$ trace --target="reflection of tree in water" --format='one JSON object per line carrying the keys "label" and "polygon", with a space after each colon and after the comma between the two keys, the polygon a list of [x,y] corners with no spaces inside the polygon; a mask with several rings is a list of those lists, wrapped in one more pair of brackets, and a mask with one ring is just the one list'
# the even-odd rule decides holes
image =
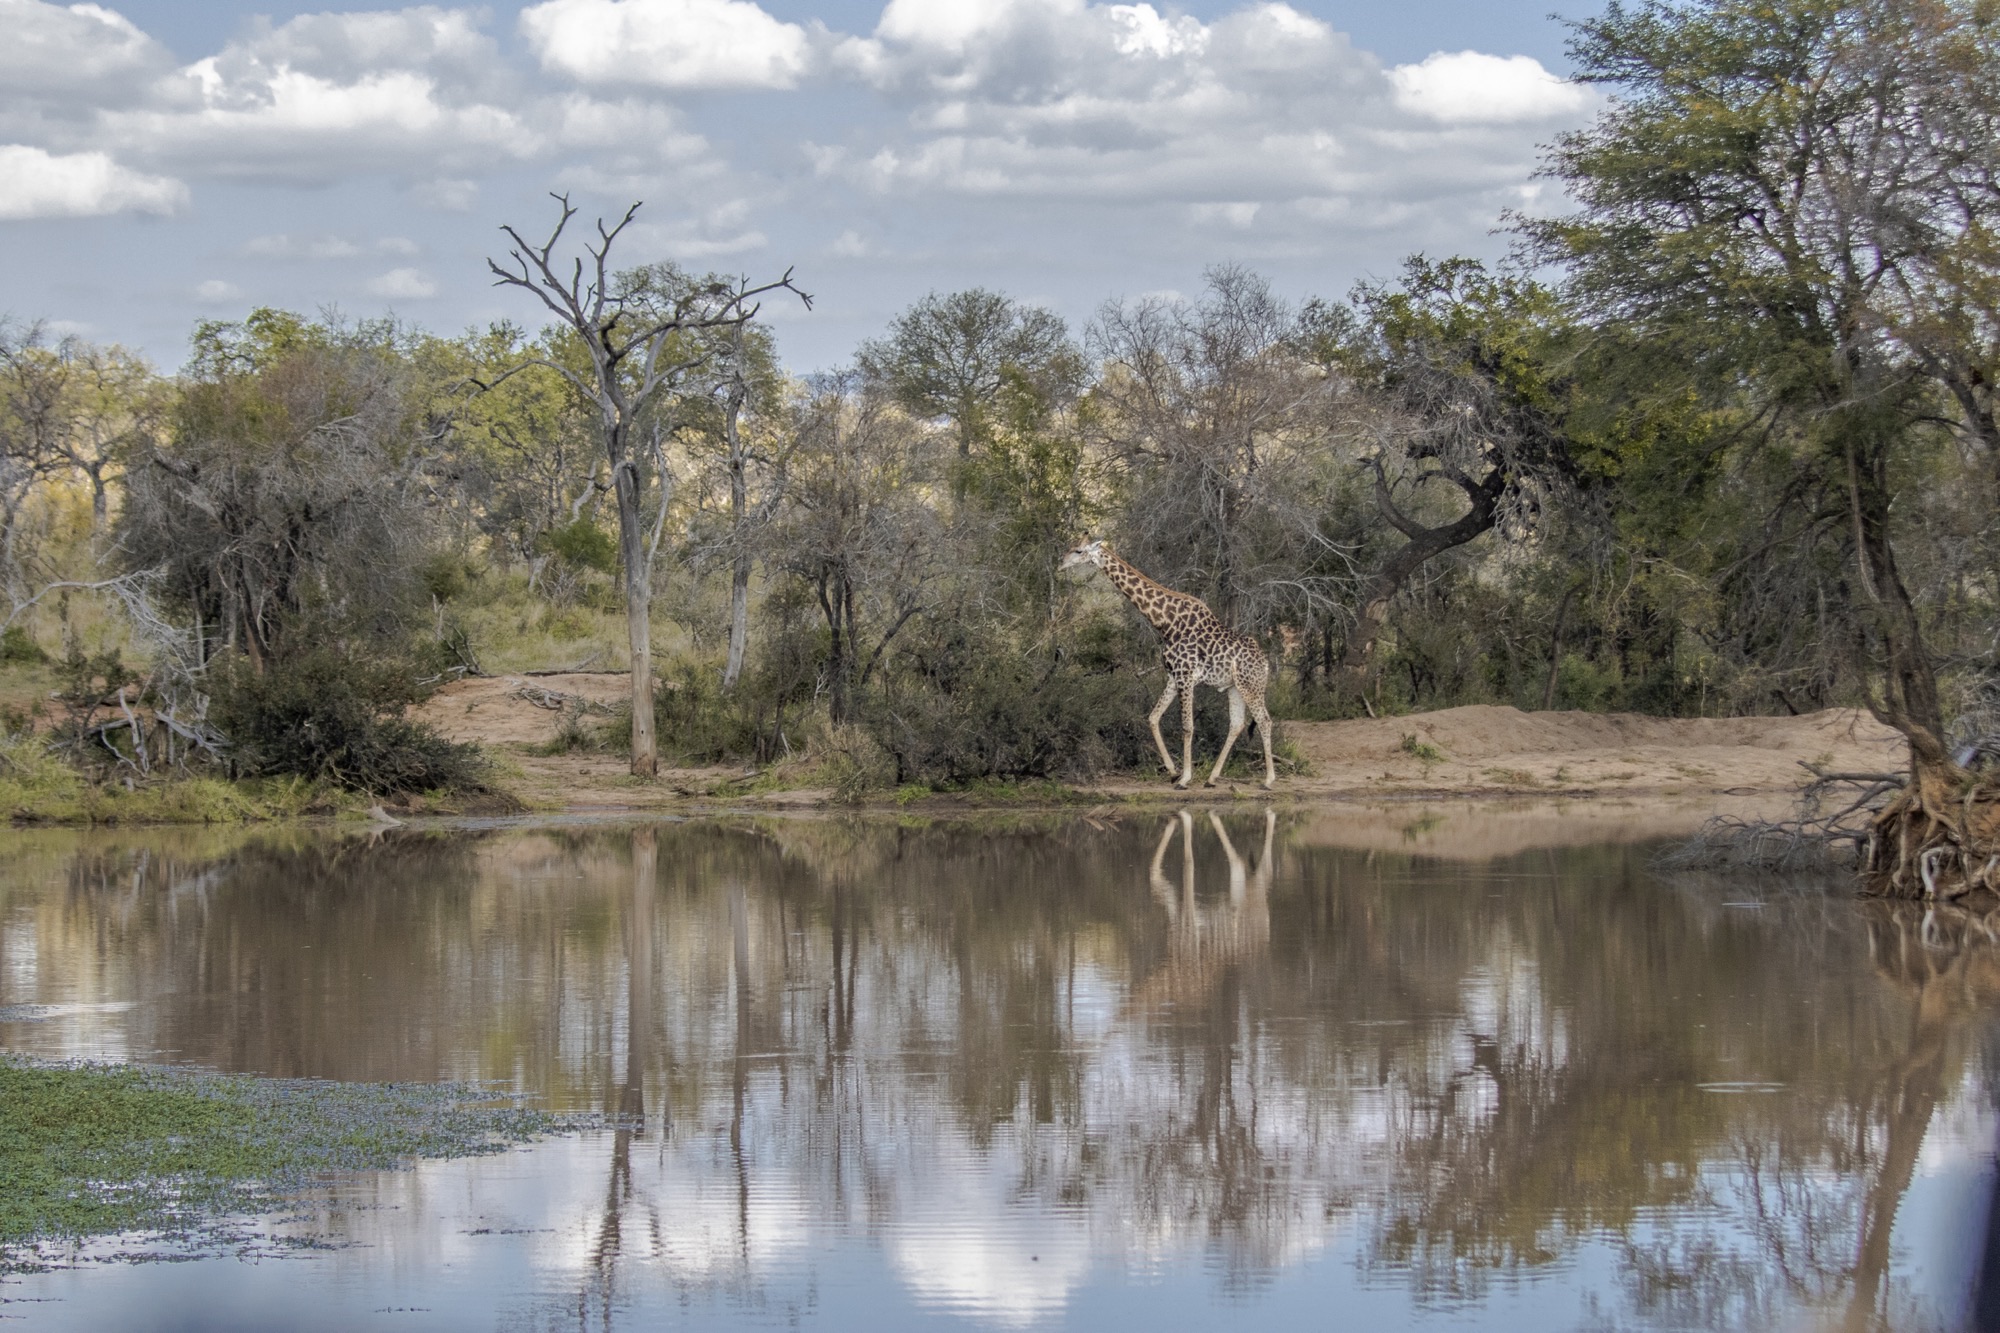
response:
{"label": "reflection of tree in water", "polygon": [[[571,1314],[612,1309],[638,1272],[752,1307],[813,1302],[774,1278],[817,1252],[812,1236],[870,1237],[923,1298],[1021,1320],[1059,1308],[1093,1265],[1177,1262],[1205,1251],[1236,1281],[1257,1281],[1350,1232],[1366,1271],[1428,1299],[1478,1298],[1496,1274],[1525,1273],[1599,1243],[1620,1257],[1624,1317],[1707,1327],[1767,1323],[1795,1305],[1889,1318],[1889,1235],[1935,1109],[1968,1087],[1968,1027],[1999,998],[2000,961],[1982,918],[1797,894],[1746,911],[1727,894],[1663,886],[1618,848],[1464,864],[1291,845],[1268,813],[1097,829],[1083,821],[1001,827],[778,820],[492,839],[448,856],[421,842],[360,851],[324,884],[306,860],[182,858],[182,894],[132,889],[133,860],[76,861],[68,894],[37,909],[76,949],[150,960],[167,1046],[294,1058],[518,1079],[566,1103],[631,1113],[591,1191]],[[384,974],[359,1008],[314,1010],[310,995],[363,968]],[[246,1012],[222,1005],[215,976],[279,978]]]}
{"label": "reflection of tree in water", "polygon": [[[278,831],[215,852],[201,840],[168,836],[85,844],[67,863],[61,895],[44,895],[32,915],[38,952],[72,993],[48,999],[146,1000],[119,1019],[124,1049],[163,1049],[193,1063],[271,1075],[390,1079],[454,1074],[433,1026],[410,1017],[431,1015],[445,1003],[434,937],[408,929],[411,919],[463,917],[478,877],[478,836],[316,836]],[[355,996],[359,1008],[343,1011],[319,1003],[328,994]]]}

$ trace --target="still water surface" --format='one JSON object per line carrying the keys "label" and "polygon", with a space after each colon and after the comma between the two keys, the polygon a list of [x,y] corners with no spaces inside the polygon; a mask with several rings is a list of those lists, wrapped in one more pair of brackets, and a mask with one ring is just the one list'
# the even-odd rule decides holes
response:
{"label": "still water surface", "polygon": [[2000,949],[1973,918],[1857,904],[1843,888],[1660,879],[1631,845],[1485,854],[1426,836],[1356,838],[1253,811],[996,824],[813,819],[325,835],[9,835],[0,848],[0,1047],[39,1055],[185,1063],[234,1072],[347,1080],[491,1080],[552,1106],[612,1112],[626,1125],[486,1157],[332,1182],[291,1217],[249,1223],[239,1250],[170,1264],[92,1263],[0,1284],[0,1316],[50,1328],[1205,1328],[1954,1328],[1964,1324],[1992,1182]]}

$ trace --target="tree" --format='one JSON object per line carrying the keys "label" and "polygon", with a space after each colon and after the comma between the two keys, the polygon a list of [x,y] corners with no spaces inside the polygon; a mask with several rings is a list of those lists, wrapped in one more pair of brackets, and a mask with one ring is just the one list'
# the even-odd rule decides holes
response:
{"label": "tree", "polygon": [[[641,206],[633,203],[613,226],[596,223],[596,240],[583,242],[583,253],[566,264],[555,254],[576,211],[565,195],[556,195],[561,214],[543,244],[529,244],[511,224],[501,228],[512,242],[507,265],[488,259],[497,284],[531,292],[584,345],[588,365],[580,371],[546,357],[529,357],[520,364],[545,366],[564,376],[593,407],[616,502],[632,671],[632,773],[643,778],[657,776],[650,625],[653,562],[664,530],[672,476],[663,465],[660,400],[716,354],[711,343],[688,335],[746,324],[758,314],[758,298],[775,291],[791,291],[810,307],[810,298],[793,285],[790,271],[774,282],[753,286],[746,281],[691,280],[659,267],[614,274],[609,255]],[[662,492],[656,519],[649,525],[642,510],[647,490],[655,485]]]}
{"label": "tree", "polygon": [[953,427],[962,464],[988,445],[996,423],[995,407],[1007,374],[1026,377],[1044,397],[1073,396],[1084,380],[1085,366],[1060,316],[980,287],[945,295],[932,293],[893,320],[888,338],[863,343],[857,363],[865,376],[886,387],[900,405],[921,418],[947,418]]}
{"label": "tree", "polygon": [[827,625],[828,641],[823,677],[833,723],[850,721],[856,691],[865,686],[894,638],[926,608],[933,585],[951,566],[955,550],[927,491],[936,485],[941,469],[926,435],[881,394],[868,392],[858,374],[822,375],[795,409],[785,513],[773,546],[781,568],[807,585]]}
{"label": "tree", "polygon": [[594,412],[563,374],[538,364],[509,375],[525,359],[557,361],[579,370],[588,363],[574,334],[554,329],[532,341],[511,325],[502,323],[448,345],[444,352],[457,377],[492,388],[471,395],[456,408],[450,444],[462,491],[471,502],[471,518],[485,537],[510,556],[530,563],[530,586],[535,586],[549,557],[550,535],[589,519],[607,490]]}
{"label": "tree", "polygon": [[[699,391],[686,394],[677,415],[682,450],[696,462],[696,510],[690,551],[698,568],[719,555],[730,571],[729,635],[721,688],[732,692],[743,672],[748,651],[750,578],[758,555],[759,538],[783,500],[790,435],[783,426],[788,386],[781,375],[769,333],[740,324],[726,331],[728,341],[704,377]],[[718,532],[713,520],[719,491],[727,522]]]}
{"label": "tree", "polygon": [[1411,258],[1399,284],[1364,285],[1348,311],[1318,305],[1308,310],[1309,337],[1350,383],[1348,422],[1372,485],[1375,512],[1403,541],[1376,562],[1363,583],[1345,652],[1344,669],[1358,689],[1394,599],[1430,561],[1502,526],[1521,534],[1534,530],[1550,497],[1565,486],[1570,468],[1562,426],[1564,388],[1546,363],[1559,315],[1551,294],[1529,281],[1491,274],[1475,260],[1432,261]]}
{"label": "tree", "polygon": [[1326,442],[1336,401],[1336,379],[1301,353],[1297,316],[1274,296],[1265,280],[1241,268],[1211,269],[1201,302],[1153,299],[1106,304],[1090,332],[1091,345],[1103,364],[1091,397],[1091,425],[1120,471],[1119,525],[1124,553],[1154,578],[1202,597],[1225,619],[1258,634],[1283,621],[1302,628],[1334,613],[1352,577],[1343,552],[1321,524],[1337,474]]}
{"label": "tree", "polygon": [[1857,654],[1874,665],[1870,708],[1908,740],[1913,786],[1883,818],[1875,882],[1899,892],[1918,892],[1917,859],[1934,846],[1954,848],[1967,885],[1979,871],[1952,805],[1967,779],[1948,755],[1937,671],[1898,551],[1912,472],[1943,431],[1972,442],[1992,438],[1993,403],[1973,380],[1992,359],[1993,236],[2000,219],[1993,112],[2000,71],[2000,17],[1974,0],[1650,0],[1577,25],[1572,47],[1582,79],[1614,87],[1619,99],[1589,128],[1561,138],[1547,164],[1581,206],[1573,215],[1519,224],[1540,256],[1566,266],[1568,295],[1584,310],[1683,369],[1712,401],[1734,401],[1764,419],[1763,447],[1787,452],[1806,484],[1838,506],[1821,530],[1842,543],[1852,576],[1845,589]]}
{"label": "tree", "polygon": [[130,569],[162,571],[162,592],[191,612],[203,663],[219,653],[241,653],[259,675],[275,662],[335,637],[377,645],[395,638],[422,604],[419,575],[434,529],[428,498],[446,421],[432,414],[432,397],[388,325],[346,329],[312,325],[286,312],[262,310],[241,324],[202,325],[165,439],[134,461],[115,531],[119,552]]}

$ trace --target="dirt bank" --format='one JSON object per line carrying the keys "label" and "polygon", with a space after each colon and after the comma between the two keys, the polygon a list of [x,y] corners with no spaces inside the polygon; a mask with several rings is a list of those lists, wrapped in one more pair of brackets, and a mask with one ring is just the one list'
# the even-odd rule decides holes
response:
{"label": "dirt bank", "polygon": [[1636,715],[1569,712],[1526,713],[1510,707],[1482,705],[1380,720],[1290,724],[1289,730],[1312,772],[1290,783],[1302,792],[1329,794],[1408,792],[1659,795],[1790,793],[1809,778],[1802,761],[1848,770],[1886,771],[1903,767],[1904,745],[1899,735],[1858,710],[1830,710],[1794,718],[1664,719]]}
{"label": "dirt bank", "polygon": [[[1446,796],[1557,798],[1572,807],[1565,820],[1612,826],[1620,820],[1613,800],[1602,818],[1581,819],[1576,801],[1643,798],[1649,807],[1713,809],[1726,796],[1737,809],[1755,797],[1760,808],[1779,808],[1807,777],[1802,760],[1849,770],[1887,771],[1903,766],[1901,737],[1857,710],[1833,710],[1796,717],[1664,719],[1627,714],[1526,713],[1510,707],[1481,705],[1379,720],[1286,723],[1284,728],[1308,763],[1307,773],[1280,777],[1278,796],[1291,799]],[[829,793],[809,788],[774,790],[741,767],[667,769],[656,784],[632,780],[621,757],[597,754],[537,755],[529,752],[555,738],[567,707],[581,700],[596,713],[626,697],[627,679],[621,674],[571,673],[552,676],[506,676],[458,681],[439,691],[417,714],[451,737],[487,744],[516,772],[506,782],[536,806],[583,811],[674,808],[698,799],[793,807],[822,803]],[[1145,774],[1092,784],[1087,793],[1110,799],[1175,795],[1165,781]],[[1238,781],[1196,796],[1259,795],[1255,784]]]}

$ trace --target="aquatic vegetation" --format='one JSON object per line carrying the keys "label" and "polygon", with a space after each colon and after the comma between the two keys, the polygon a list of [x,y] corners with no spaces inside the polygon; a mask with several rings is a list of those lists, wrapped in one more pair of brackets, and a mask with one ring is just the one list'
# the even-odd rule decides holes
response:
{"label": "aquatic vegetation", "polygon": [[171,1068],[40,1062],[0,1054],[0,1237],[0,1270],[39,1267],[46,1244],[129,1230],[193,1236],[225,1215],[264,1211],[283,1205],[286,1195],[332,1172],[392,1168],[419,1157],[453,1157],[492,1152],[543,1134],[584,1127],[584,1120],[526,1109],[486,1088],[464,1084],[365,1084],[220,1075]]}

